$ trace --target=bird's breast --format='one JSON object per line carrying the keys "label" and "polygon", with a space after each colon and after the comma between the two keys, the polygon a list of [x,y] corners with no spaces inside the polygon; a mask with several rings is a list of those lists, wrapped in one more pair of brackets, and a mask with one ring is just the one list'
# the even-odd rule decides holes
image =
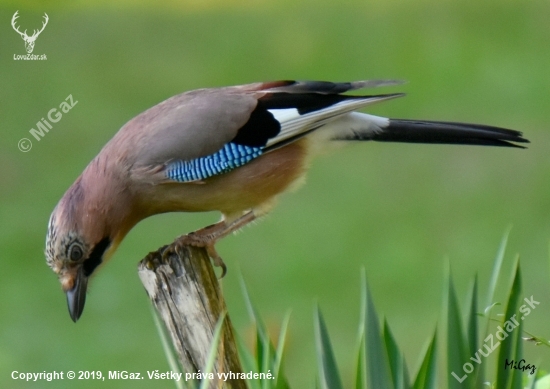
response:
{"label": "bird's breast", "polygon": [[307,141],[303,139],[267,153],[250,162],[227,173],[214,176],[199,182],[178,183],[172,182],[155,185],[150,188],[149,201],[150,205],[156,204],[152,213],[158,213],[178,211],[197,212],[218,210],[225,214],[236,214],[246,210],[257,208],[270,201],[276,196],[293,186],[305,173],[307,162]]}

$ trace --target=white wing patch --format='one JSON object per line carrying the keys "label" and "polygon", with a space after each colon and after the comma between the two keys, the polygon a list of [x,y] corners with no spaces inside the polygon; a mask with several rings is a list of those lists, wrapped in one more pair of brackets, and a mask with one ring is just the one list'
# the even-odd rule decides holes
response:
{"label": "white wing patch", "polygon": [[274,145],[313,129],[320,127],[334,120],[342,115],[360,108],[374,103],[402,96],[400,95],[386,95],[384,96],[374,96],[361,99],[346,100],[317,111],[310,112],[300,115],[297,109],[293,108],[287,109],[269,109],[269,111],[280,124],[281,128],[280,133],[275,137],[270,139],[267,143],[266,147]]}
{"label": "white wing patch", "polygon": [[281,124],[292,120],[300,117],[300,113],[299,115],[297,108],[290,108],[288,109],[270,109],[268,110],[274,117]]}

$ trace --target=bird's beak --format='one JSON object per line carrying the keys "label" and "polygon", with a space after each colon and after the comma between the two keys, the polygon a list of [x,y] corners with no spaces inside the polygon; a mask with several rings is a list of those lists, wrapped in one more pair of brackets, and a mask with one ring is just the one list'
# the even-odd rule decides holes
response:
{"label": "bird's beak", "polygon": [[76,274],[76,277],[73,288],[67,291],[66,293],[69,312],[72,320],[76,323],[80,317],[83,311],[85,303],[86,297],[88,278],[83,274],[83,269],[79,269]]}

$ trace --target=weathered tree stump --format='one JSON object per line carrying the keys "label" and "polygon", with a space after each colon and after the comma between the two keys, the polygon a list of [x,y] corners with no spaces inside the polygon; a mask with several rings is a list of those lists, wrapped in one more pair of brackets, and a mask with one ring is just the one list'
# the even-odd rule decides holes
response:
{"label": "weathered tree stump", "polygon": [[[186,246],[179,248],[171,244],[151,253],[138,264],[138,272],[142,282],[171,339],[185,373],[203,372],[212,343],[213,332],[220,316],[227,310],[221,290],[210,260],[204,249]],[[213,372],[217,379],[217,373],[242,372],[229,315],[226,314],[219,346],[217,358]],[[230,387],[235,388],[247,388],[245,380],[217,380],[210,382],[210,388]]]}

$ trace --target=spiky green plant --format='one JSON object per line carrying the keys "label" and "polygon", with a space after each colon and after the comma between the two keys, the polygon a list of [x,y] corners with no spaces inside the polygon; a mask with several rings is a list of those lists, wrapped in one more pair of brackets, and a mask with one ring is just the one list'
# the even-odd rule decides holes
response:
{"label": "spiky green plant", "polygon": [[[483,310],[480,312],[478,301],[478,279],[474,277],[468,300],[467,315],[463,315],[459,305],[450,270],[446,274],[446,295],[443,308],[446,324],[443,331],[435,329],[432,336],[428,339],[418,367],[413,375],[409,374],[407,364],[386,320],[380,321],[368,288],[364,270],[362,276],[361,311],[356,361],[355,389],[434,389],[442,387],[468,389],[550,389],[550,375],[544,375],[540,371],[534,375],[527,375],[517,369],[504,369],[505,363],[512,361],[521,361],[523,354],[523,344],[526,339],[550,347],[550,342],[523,330],[523,320],[518,320],[524,312],[523,308],[520,261],[516,258],[512,281],[505,304],[498,303],[494,299],[508,237],[508,231],[503,238],[496,256]],[[286,389],[291,388],[282,370],[285,341],[290,315],[285,316],[276,348],[272,343],[267,333],[266,327],[251,300],[243,281],[242,288],[249,314],[256,327],[256,347],[254,356],[237,336],[237,344],[244,370],[268,374],[270,379],[248,380],[248,386],[252,389]],[[317,354],[317,386],[321,389],[344,389],[334,355],[328,330],[319,306],[315,306],[314,315],[315,342]],[[494,352],[497,357],[494,376],[488,377],[487,367],[489,354]],[[501,319],[493,318],[494,310],[501,305],[506,307]],[[446,351],[438,351],[438,335]],[[214,342],[210,355],[215,355],[216,350]],[[438,373],[444,370],[444,377],[438,377]],[[497,323],[496,330],[491,324]],[[445,360],[445,365],[437,366]]]}

